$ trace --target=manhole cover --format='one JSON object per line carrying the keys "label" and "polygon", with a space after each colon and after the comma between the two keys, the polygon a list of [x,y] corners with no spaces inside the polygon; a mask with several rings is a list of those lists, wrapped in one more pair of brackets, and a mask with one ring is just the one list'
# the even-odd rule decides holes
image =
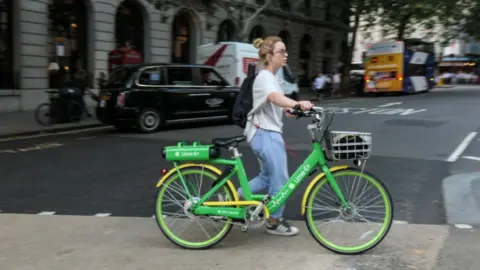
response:
{"label": "manhole cover", "polygon": [[393,120],[389,120],[385,121],[386,124],[391,125],[410,126],[417,126],[421,127],[432,128],[440,126],[448,122],[443,121],[423,120],[403,119],[391,119]]}

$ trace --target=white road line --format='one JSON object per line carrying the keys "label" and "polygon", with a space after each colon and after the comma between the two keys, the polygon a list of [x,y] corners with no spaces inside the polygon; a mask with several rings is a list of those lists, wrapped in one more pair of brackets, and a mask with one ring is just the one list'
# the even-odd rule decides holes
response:
{"label": "white road line", "polygon": [[470,156],[464,156],[461,158],[466,159],[480,161],[480,157]]}
{"label": "white road line", "polygon": [[38,213],[38,215],[53,215],[56,213],[54,212],[42,212]]}
{"label": "white road line", "polygon": [[393,220],[393,224],[408,224],[408,222],[407,221],[399,220]]}
{"label": "white road line", "polygon": [[36,138],[50,136],[64,135],[69,134],[73,134],[85,132],[92,131],[107,129],[111,129],[113,127],[109,126],[104,126],[106,127],[102,127],[88,128],[70,131],[58,132],[46,133],[34,135],[26,136],[18,136],[12,135],[12,137],[8,137],[6,138],[0,139],[0,142],[5,142],[17,140],[26,139]]}
{"label": "white road line", "polygon": [[389,103],[382,105],[376,107],[378,107],[382,108],[391,106],[396,105],[400,105],[403,103],[401,102],[391,102],[393,103]]}
{"label": "white road line", "polygon": [[96,138],[96,136],[90,136],[88,137],[82,137],[75,139],[78,140],[84,140]]}
{"label": "white road line", "polygon": [[454,225],[456,228],[463,229],[471,229],[474,228],[470,225],[466,224],[456,224]]}
{"label": "white road line", "polygon": [[94,215],[97,217],[107,217],[111,215],[111,213],[98,213]]}
{"label": "white road line", "polygon": [[449,157],[446,161],[449,162],[454,162],[458,159],[468,146],[471,142],[477,135],[477,132],[471,132],[471,133],[467,135],[464,139],[458,146],[455,150]]}

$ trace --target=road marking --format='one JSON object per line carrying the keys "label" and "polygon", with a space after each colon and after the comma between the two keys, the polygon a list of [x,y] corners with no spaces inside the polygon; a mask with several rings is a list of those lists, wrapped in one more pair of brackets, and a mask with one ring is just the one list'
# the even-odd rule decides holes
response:
{"label": "road marking", "polygon": [[393,103],[389,103],[382,105],[376,107],[384,108],[382,107],[387,107],[395,105],[400,105],[403,103],[401,102],[391,102]]}
{"label": "road marking", "polygon": [[461,158],[472,160],[480,161],[480,157],[470,156],[464,156]]}
{"label": "road marking", "polygon": [[113,127],[109,126],[104,126],[106,127],[102,127],[88,128],[70,131],[46,133],[33,135],[25,136],[14,136],[0,139],[0,142],[5,142],[18,140],[27,139],[37,138],[41,137],[52,136],[62,135],[75,134],[84,132],[102,130],[106,129],[110,129]]}
{"label": "road marking", "polygon": [[17,151],[10,149],[2,149],[4,150],[0,150],[0,154],[3,153],[17,153]]}
{"label": "road marking", "polygon": [[56,213],[54,212],[45,212],[47,211],[38,213],[38,215],[53,215]]}
{"label": "road marking", "polygon": [[393,224],[408,224],[408,222],[407,221],[399,220],[393,220]]}
{"label": "road marking", "polygon": [[474,138],[476,137],[477,133],[478,132],[472,132],[466,136],[463,141],[459,144],[455,150],[450,156],[447,160],[447,162],[455,162],[465,150]]}
{"label": "road marking", "polygon": [[84,137],[76,138],[76,140],[86,140],[96,138],[96,136],[90,136],[88,137]]}
{"label": "road marking", "polygon": [[50,148],[54,148],[59,147],[64,145],[56,142],[50,142],[52,143],[48,143],[36,144],[36,145],[24,148],[12,149],[8,149],[0,150],[0,153],[14,153],[25,152],[36,151]]}
{"label": "road marking", "polygon": [[349,113],[357,115],[358,114],[382,115],[399,115],[404,116],[422,112],[427,111],[427,109],[416,109],[410,108],[406,109],[402,108],[361,108],[338,107],[337,107],[324,107],[326,108],[324,109],[331,110],[336,114],[349,114]]}
{"label": "road marking", "polygon": [[454,225],[456,228],[463,229],[471,229],[474,228],[470,225],[466,224],[456,224]]}
{"label": "road marking", "polygon": [[93,216],[100,217],[107,217],[111,215],[111,213],[98,213]]}

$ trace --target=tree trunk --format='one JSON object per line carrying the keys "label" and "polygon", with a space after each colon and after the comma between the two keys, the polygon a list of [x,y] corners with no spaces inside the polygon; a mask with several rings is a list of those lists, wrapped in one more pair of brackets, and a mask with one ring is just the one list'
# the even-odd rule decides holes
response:
{"label": "tree trunk", "polygon": [[412,14],[408,14],[402,18],[401,19],[399,23],[397,35],[397,40],[403,40],[408,23]]}
{"label": "tree trunk", "polygon": [[[352,38],[349,42],[348,41],[345,49],[344,47],[344,52],[346,55],[343,67],[341,87],[341,93],[348,96],[352,89],[350,89],[350,68],[356,41],[357,32],[359,25],[360,17],[363,11],[364,5],[364,0],[360,0],[356,9],[355,10],[355,14],[353,31]],[[348,12],[350,16],[350,10],[351,6],[349,4],[349,8]],[[350,20],[348,20],[347,25],[350,26]],[[347,37],[348,39],[348,32]]]}

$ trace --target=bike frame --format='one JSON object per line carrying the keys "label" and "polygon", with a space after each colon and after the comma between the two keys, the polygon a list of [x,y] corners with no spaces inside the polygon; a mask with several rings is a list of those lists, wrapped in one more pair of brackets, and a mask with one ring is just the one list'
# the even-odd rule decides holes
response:
{"label": "bike frame", "polygon": [[[234,168],[224,176],[217,180],[214,186],[203,196],[198,201],[194,201],[178,168],[178,164],[174,162],[175,167],[190,199],[194,205],[193,212],[198,215],[205,215],[224,216],[243,220],[245,208],[224,207],[228,203],[229,206],[246,206],[258,204],[267,196],[264,194],[253,194],[248,184],[248,180],[241,157],[235,148],[233,152],[237,153],[233,159],[211,159],[204,163],[226,165]],[[320,142],[313,140],[313,150],[299,167],[293,174],[278,193],[269,200],[265,205],[269,213],[277,211],[288,199],[291,195],[298,187],[311,173],[317,166],[324,172],[333,190],[337,195],[343,205],[348,209],[349,207],[328,166]],[[235,175],[237,173],[244,197],[245,201],[223,202],[206,202],[210,197],[230,179]],[[207,204],[212,206],[205,206],[204,203]]]}

